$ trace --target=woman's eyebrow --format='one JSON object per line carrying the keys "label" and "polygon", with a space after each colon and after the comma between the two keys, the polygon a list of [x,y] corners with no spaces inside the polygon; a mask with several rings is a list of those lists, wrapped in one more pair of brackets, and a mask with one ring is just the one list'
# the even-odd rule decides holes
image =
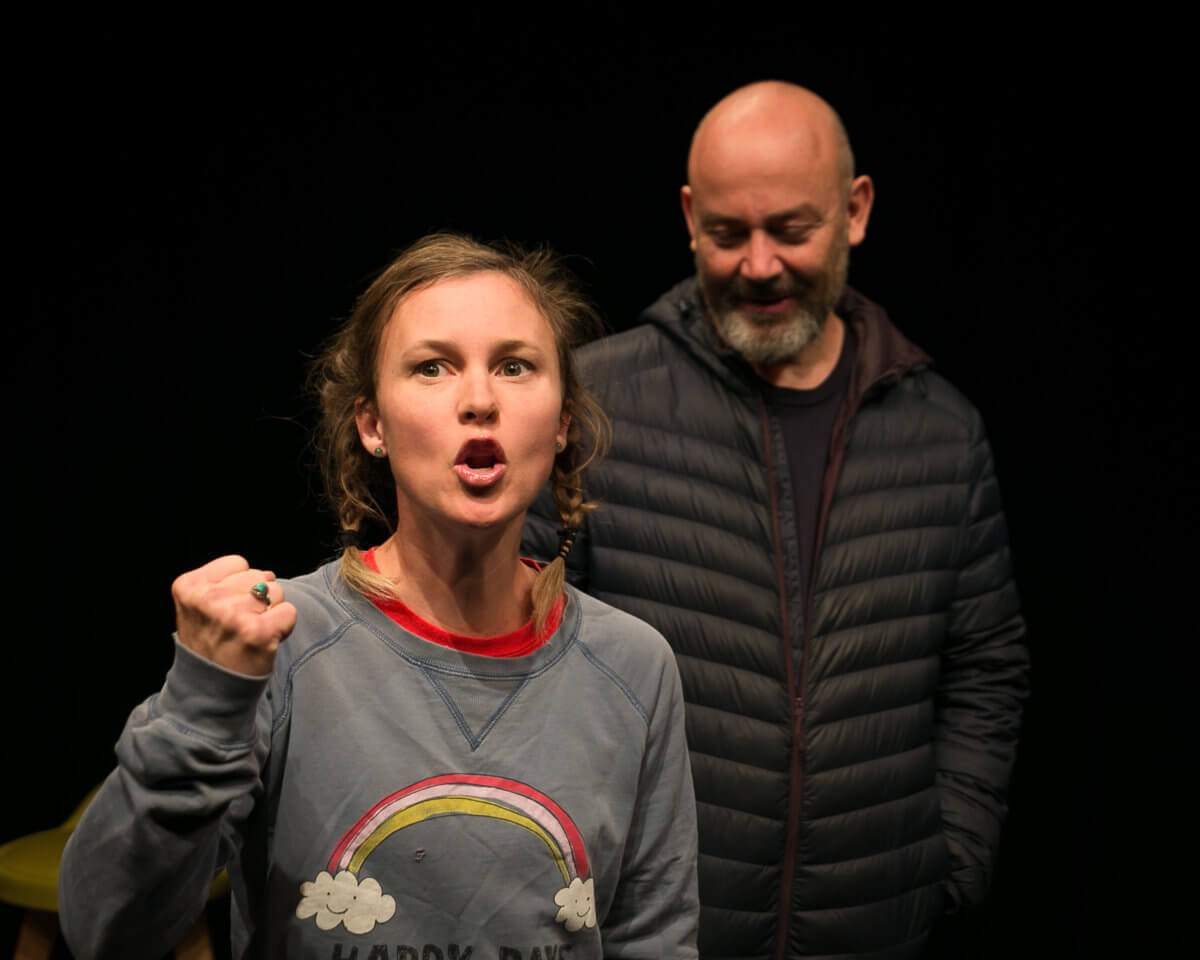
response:
{"label": "woman's eyebrow", "polygon": [[448,354],[456,352],[457,348],[454,343],[447,341],[429,339],[425,339],[414,342],[403,349],[405,353],[416,351],[423,352],[431,352]]}
{"label": "woman's eyebrow", "polygon": [[493,347],[494,352],[511,352],[530,351],[541,352],[541,348],[529,341],[518,339],[511,339],[498,342]]}
{"label": "woman's eyebrow", "polygon": [[[404,354],[415,352],[430,352],[448,355],[455,355],[461,351],[461,346],[453,341],[430,339],[424,339],[415,342],[404,348]],[[542,348],[533,342],[517,338],[498,341],[489,346],[489,352],[494,353],[517,352],[521,351],[542,353]]]}

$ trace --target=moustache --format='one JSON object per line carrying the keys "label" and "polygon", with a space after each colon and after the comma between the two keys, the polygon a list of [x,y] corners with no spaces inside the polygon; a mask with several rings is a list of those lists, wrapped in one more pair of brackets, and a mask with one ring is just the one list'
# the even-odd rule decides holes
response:
{"label": "moustache", "polygon": [[729,291],[733,298],[739,300],[776,300],[788,297],[801,299],[812,289],[812,285],[804,282],[793,276],[781,275],[766,281],[753,281],[740,276],[735,277]]}

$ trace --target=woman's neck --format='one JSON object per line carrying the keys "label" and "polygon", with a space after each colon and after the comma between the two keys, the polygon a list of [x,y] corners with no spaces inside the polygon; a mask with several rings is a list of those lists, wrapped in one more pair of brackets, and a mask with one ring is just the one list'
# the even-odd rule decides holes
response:
{"label": "woman's neck", "polygon": [[517,523],[502,531],[481,530],[464,537],[461,528],[443,533],[435,528],[423,526],[419,536],[412,530],[399,529],[374,552],[380,572],[394,583],[400,598],[415,614],[448,632],[475,637],[499,636],[517,630],[533,616],[530,595],[535,572],[519,560],[521,524]]}

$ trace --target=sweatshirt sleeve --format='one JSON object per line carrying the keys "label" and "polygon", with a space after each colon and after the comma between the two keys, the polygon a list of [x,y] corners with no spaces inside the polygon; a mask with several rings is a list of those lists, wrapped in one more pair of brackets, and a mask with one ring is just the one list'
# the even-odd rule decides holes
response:
{"label": "sweatshirt sleeve", "polygon": [[696,941],[699,916],[697,873],[698,842],[695,800],[684,726],[684,703],[675,659],[663,641],[657,697],[649,710],[646,748],[643,755],[634,816],[626,841],[620,880],[603,928],[604,948],[606,958],[696,958]]}
{"label": "sweatshirt sleeve", "polygon": [[1024,701],[1028,692],[1028,654],[1016,587],[1012,578],[1005,521],[990,449],[977,413],[969,453],[973,473],[968,515],[963,530],[965,546],[943,657],[937,704],[937,780],[945,834],[951,858],[950,909],[979,902],[987,891],[1006,807],[1007,789],[1014,761]]}
{"label": "sweatshirt sleeve", "polygon": [[59,876],[59,915],[64,936],[74,955],[92,960],[157,958],[171,951],[203,909],[212,879],[240,847],[239,828],[261,792],[260,772],[269,747],[269,700],[262,696],[269,679],[238,675],[203,659],[178,643],[163,689],[133,711],[116,745],[118,764],[84,814],[66,846]]}

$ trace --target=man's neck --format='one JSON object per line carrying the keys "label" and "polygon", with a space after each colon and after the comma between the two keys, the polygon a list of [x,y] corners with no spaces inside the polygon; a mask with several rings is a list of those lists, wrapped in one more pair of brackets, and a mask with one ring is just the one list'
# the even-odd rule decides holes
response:
{"label": "man's neck", "polygon": [[753,367],[759,376],[774,386],[791,389],[813,389],[824,383],[836,367],[841,354],[845,333],[844,325],[841,319],[831,311],[818,337],[792,358],[777,365]]}

